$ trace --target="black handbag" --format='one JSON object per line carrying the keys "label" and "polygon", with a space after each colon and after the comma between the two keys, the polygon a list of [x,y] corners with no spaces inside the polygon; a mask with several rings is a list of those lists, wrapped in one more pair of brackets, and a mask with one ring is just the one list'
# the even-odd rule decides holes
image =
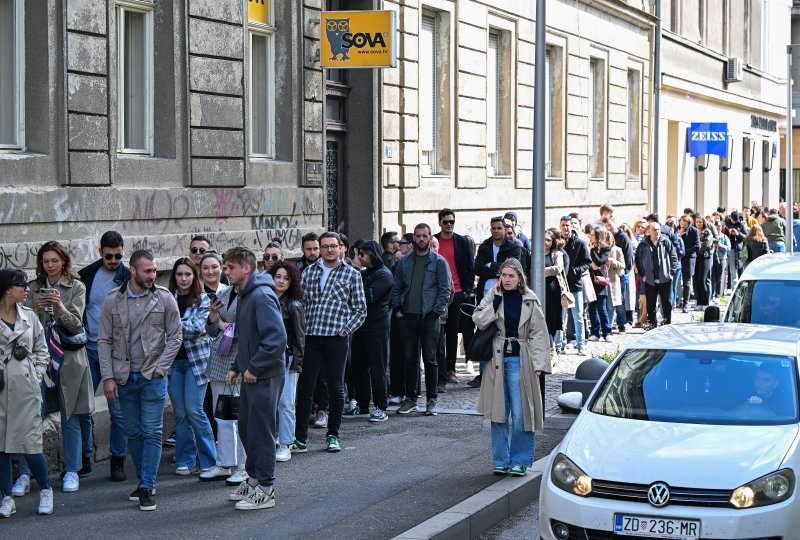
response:
{"label": "black handbag", "polygon": [[492,359],[494,351],[494,338],[499,330],[495,321],[486,328],[477,330],[470,341],[467,353],[467,358],[473,361],[487,362]]}
{"label": "black handbag", "polygon": [[239,414],[239,398],[240,400],[238,385],[229,385],[226,383],[223,393],[219,395],[216,403],[214,417],[220,420],[238,420]]}

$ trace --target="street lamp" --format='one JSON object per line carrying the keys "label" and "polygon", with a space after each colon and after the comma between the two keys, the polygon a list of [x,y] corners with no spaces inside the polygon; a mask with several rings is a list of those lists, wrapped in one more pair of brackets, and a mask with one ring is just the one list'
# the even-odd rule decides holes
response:
{"label": "street lamp", "polygon": [[545,85],[546,31],[545,8],[546,0],[536,0],[535,59],[534,132],[534,152],[532,196],[531,281],[531,288],[539,298],[543,311],[545,310],[544,243],[545,219],[545,158],[547,149],[545,147],[545,94],[548,90]]}
{"label": "street lamp", "polygon": [[786,172],[785,176],[786,186],[785,190],[787,211],[786,220],[787,225],[786,229],[787,251],[791,254],[794,250],[793,217],[793,205],[794,201],[793,184],[793,152],[792,97],[792,55],[794,48],[800,47],[800,44],[789,44],[787,47],[787,122],[786,143],[785,147],[786,151]]}

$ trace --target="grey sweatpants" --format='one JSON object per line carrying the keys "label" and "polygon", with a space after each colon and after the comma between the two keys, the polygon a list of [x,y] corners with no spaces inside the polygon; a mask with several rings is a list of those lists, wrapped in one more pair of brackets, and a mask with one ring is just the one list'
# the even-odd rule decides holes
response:
{"label": "grey sweatpants", "polygon": [[242,383],[241,388],[238,426],[240,435],[246,454],[245,469],[250,478],[258,480],[259,484],[263,486],[273,486],[275,479],[275,463],[277,423],[276,418],[278,402],[284,385],[284,376],[278,376],[251,383]]}

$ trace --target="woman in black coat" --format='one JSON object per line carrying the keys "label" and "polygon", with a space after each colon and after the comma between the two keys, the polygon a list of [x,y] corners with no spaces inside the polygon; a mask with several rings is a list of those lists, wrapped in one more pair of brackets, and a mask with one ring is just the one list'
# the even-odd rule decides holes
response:
{"label": "woman in black coat", "polygon": [[601,339],[611,342],[611,321],[607,310],[606,297],[609,291],[608,278],[608,261],[611,247],[605,242],[605,231],[599,228],[594,228],[590,235],[590,254],[591,262],[590,271],[597,300],[588,304],[591,326],[591,332],[590,341],[597,341]]}

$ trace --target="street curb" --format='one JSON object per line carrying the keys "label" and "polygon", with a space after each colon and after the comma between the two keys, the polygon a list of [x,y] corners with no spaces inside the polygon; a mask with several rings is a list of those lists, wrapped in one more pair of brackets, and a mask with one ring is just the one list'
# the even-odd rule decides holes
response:
{"label": "street curb", "polygon": [[459,540],[476,537],[515,513],[526,505],[538,499],[544,467],[547,457],[535,461],[525,477],[506,477],[453,507],[398,535],[392,540]]}

